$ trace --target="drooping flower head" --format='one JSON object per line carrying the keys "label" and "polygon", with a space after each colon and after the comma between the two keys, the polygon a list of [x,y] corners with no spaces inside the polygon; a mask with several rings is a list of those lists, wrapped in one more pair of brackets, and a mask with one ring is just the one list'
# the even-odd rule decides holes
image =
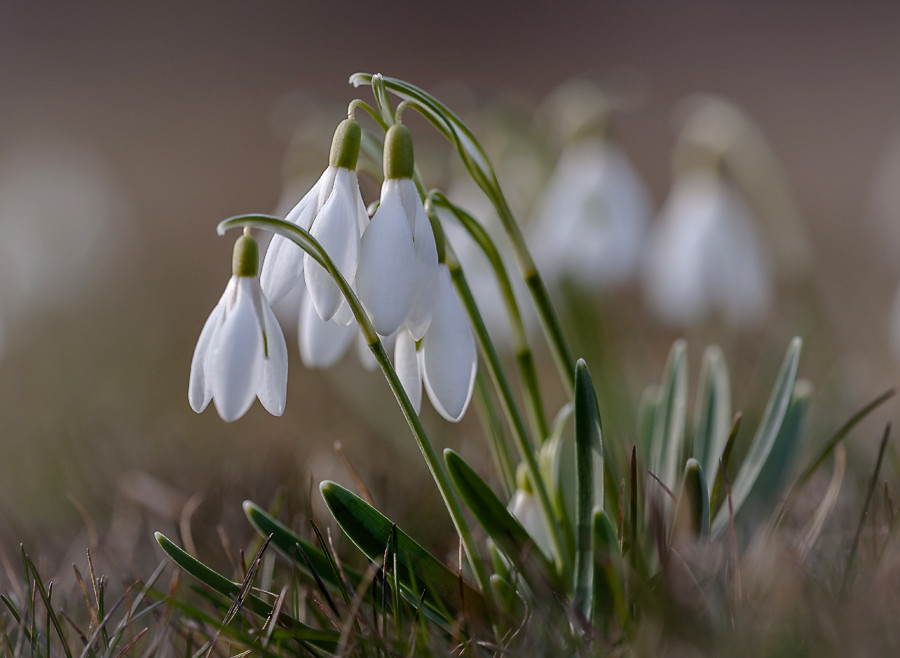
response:
{"label": "drooping flower head", "polygon": [[736,189],[718,173],[701,169],[685,174],[676,181],[651,236],[644,262],[644,286],[649,304],[661,319],[672,325],[687,325],[701,320],[716,311],[733,326],[758,325],[763,321],[771,303],[774,285],[770,253],[752,212]]}
{"label": "drooping flower head", "polygon": [[591,137],[582,139],[568,146],[562,154],[552,177],[540,198],[532,232],[535,257],[549,281],[569,276],[586,288],[604,290],[623,283],[635,272],[652,210],[650,197],[645,185],[622,149],[606,137]]}
{"label": "drooping flower head", "polygon": [[[357,122],[347,119],[340,124],[334,134],[328,167],[315,185],[284,219],[308,231],[322,245],[346,280],[352,284],[356,276],[360,247],[360,236],[368,221],[355,170],[360,148],[361,130]],[[316,312],[323,321],[331,321],[342,305],[343,299],[337,286],[327,271],[297,245],[277,234],[269,244],[262,269],[261,281],[264,292],[272,302],[277,302],[303,280]]]}
{"label": "drooping flower head", "polygon": [[257,276],[259,259],[257,242],[247,232],[235,242],[231,278],[222,296],[203,327],[192,360],[189,387],[189,401],[193,410],[200,414],[212,399],[220,416],[227,422],[236,420],[245,414],[257,396],[269,413],[280,417],[285,408],[287,377],[287,349],[282,331],[262,291]]}
{"label": "drooping flower head", "polygon": [[385,136],[384,155],[384,179],[379,207],[362,236],[356,286],[359,297],[377,332],[383,336],[391,335],[405,324],[416,340],[421,339],[428,327],[434,308],[437,279],[437,253],[433,233],[413,179],[415,168],[412,138],[406,127],[398,123],[391,127]]}

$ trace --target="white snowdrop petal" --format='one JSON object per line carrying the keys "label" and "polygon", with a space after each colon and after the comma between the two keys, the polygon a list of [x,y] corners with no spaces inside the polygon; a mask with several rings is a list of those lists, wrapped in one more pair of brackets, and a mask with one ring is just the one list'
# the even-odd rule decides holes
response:
{"label": "white snowdrop petal", "polygon": [[354,323],[355,317],[352,310],[346,300],[342,298],[342,302],[334,316],[333,320],[342,326],[349,326]]}
{"label": "white snowdrop petal", "polygon": [[[279,301],[288,294],[301,279],[303,275],[304,251],[297,245],[288,239],[276,234],[272,238],[267,247],[260,274],[260,282],[267,299],[272,303]],[[318,208],[317,203],[322,178],[284,218],[286,221],[308,230]]]}
{"label": "white snowdrop petal", "polygon": [[261,403],[268,412],[276,416],[281,416],[285,410],[288,372],[288,354],[285,338],[278,322],[269,304],[263,300],[264,321],[266,333],[266,344],[268,355],[263,364],[263,371],[257,394]]}
{"label": "white snowdrop petal", "polygon": [[[355,276],[359,257],[360,242],[357,201],[359,191],[355,172],[338,167],[332,193],[316,217],[310,232],[329,255],[346,280],[352,282]],[[308,292],[321,319],[327,322],[335,315],[343,299],[339,289],[329,273],[308,254],[304,257],[305,277]]]}
{"label": "white snowdrop petal", "polygon": [[357,195],[357,218],[360,235],[363,235],[368,225],[370,220],[367,209],[361,194],[361,193]]}
{"label": "white snowdrop petal", "polygon": [[419,340],[424,336],[431,321],[436,299],[438,272],[438,258],[434,234],[429,220],[423,206],[419,203],[417,212],[414,238],[417,267],[417,287],[413,304],[405,323],[407,328],[414,339]]}
{"label": "white snowdrop petal", "polygon": [[317,213],[321,210],[331,195],[333,191],[337,175],[339,171],[338,167],[329,166],[323,173],[316,185],[318,191],[317,200]]}
{"label": "white snowdrop petal", "polygon": [[419,361],[416,351],[415,341],[408,331],[401,331],[397,337],[394,354],[394,367],[406,393],[415,409],[416,413],[420,413],[422,396],[422,378]]}
{"label": "white snowdrop petal", "polygon": [[324,369],[329,368],[337,364],[345,354],[353,338],[356,329],[352,326],[342,326],[333,319],[326,322],[319,317],[309,295],[306,295],[301,303],[298,338],[301,360],[308,369]]}
{"label": "white snowdrop petal", "polygon": [[537,547],[548,559],[552,554],[551,547],[544,523],[533,495],[522,489],[517,489],[508,506],[510,513],[516,518],[532,539]]}
{"label": "white snowdrop petal", "polygon": [[433,406],[448,421],[457,422],[462,418],[471,399],[477,367],[477,354],[474,338],[463,309],[456,295],[447,266],[442,264],[439,273],[437,299],[431,323],[421,345],[424,385]]}
{"label": "white snowdrop petal", "polygon": [[411,231],[415,232],[415,227],[417,219],[418,208],[422,206],[422,202],[414,182],[412,179],[387,179],[386,184],[396,186],[403,209],[409,222]]}
{"label": "white snowdrop petal", "polygon": [[224,311],[224,301],[220,299],[203,326],[192,359],[188,394],[190,404],[193,410],[198,413],[202,412],[207,406],[212,398],[212,391],[211,384],[207,371],[209,349],[212,339],[220,325]]}
{"label": "white snowdrop petal", "polygon": [[257,281],[248,277],[237,277],[236,298],[233,304],[226,307],[225,317],[210,346],[209,371],[214,402],[219,415],[228,423],[244,415],[256,397],[259,380],[262,374],[263,340],[251,287]]}
{"label": "white snowdrop petal", "polygon": [[416,256],[410,227],[397,195],[391,195],[383,200],[362,238],[356,280],[356,287],[359,298],[378,333],[382,335],[392,334],[403,324],[413,304],[417,285]]}

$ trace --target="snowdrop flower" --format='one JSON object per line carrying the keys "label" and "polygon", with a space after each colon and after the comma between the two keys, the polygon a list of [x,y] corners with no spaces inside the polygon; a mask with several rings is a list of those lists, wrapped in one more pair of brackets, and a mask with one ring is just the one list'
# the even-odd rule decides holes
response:
{"label": "snowdrop flower", "polygon": [[517,488],[507,507],[512,516],[516,518],[534,542],[536,547],[549,559],[553,555],[547,531],[524,468],[521,463],[517,473]]}
{"label": "snowdrop flower", "polygon": [[[301,291],[302,298],[299,305],[298,341],[301,359],[307,369],[327,369],[337,365],[349,350],[351,345],[355,343],[357,356],[362,366],[369,371],[377,370],[379,366],[362,333],[354,321],[346,325],[340,322],[337,315],[327,322],[323,321],[316,312],[309,295],[302,294],[303,286],[297,286]],[[397,333],[381,338],[384,348],[388,354],[392,353]]]}
{"label": "snowdrop flower", "polygon": [[433,232],[413,181],[414,159],[412,139],[408,130],[399,123],[391,127],[385,136],[384,159],[384,180],[378,209],[362,236],[355,288],[361,302],[379,335],[392,335],[405,323],[407,329],[417,341],[425,335],[434,313],[438,263]]}
{"label": "snowdrop flower", "polygon": [[[360,251],[360,235],[368,221],[355,170],[360,149],[361,129],[355,121],[347,119],[338,126],[333,137],[329,166],[315,185],[284,219],[308,231],[323,247],[347,281],[352,284],[356,274]],[[289,293],[303,278],[312,304],[320,318],[326,322],[332,320],[344,301],[336,284],[326,270],[290,240],[276,234],[268,246],[262,270],[261,281],[263,290],[272,302],[276,302]]]}
{"label": "snowdrop flower", "polygon": [[735,326],[762,323],[770,306],[773,292],[770,252],[762,238],[753,215],[737,191],[719,175],[707,170],[696,170],[682,176],[674,185],[651,237],[643,265],[643,282],[649,304],[662,320],[672,325],[687,325],[701,320],[713,311],[721,313],[725,320]]}
{"label": "snowdrop flower", "polygon": [[287,349],[281,329],[261,289],[257,275],[259,258],[257,244],[246,229],[245,234],[236,241],[234,249],[233,274],[222,296],[203,327],[192,360],[188,395],[192,409],[200,414],[212,399],[220,416],[228,423],[245,415],[256,396],[270,414],[281,416],[285,407],[287,376]]}
{"label": "snowdrop flower", "polygon": [[458,422],[464,415],[472,396],[477,368],[477,354],[474,338],[464,311],[453,287],[449,270],[446,264],[441,264],[439,268],[437,290],[432,318],[429,327],[420,341],[416,341],[410,330],[402,330],[396,339],[394,363],[399,378],[416,411],[420,410],[423,383],[431,403],[441,416],[451,422]]}
{"label": "snowdrop flower", "polygon": [[564,151],[548,184],[539,201],[531,236],[536,260],[550,282],[568,276],[589,289],[607,289],[622,283],[632,276],[637,268],[641,248],[652,211],[650,197],[645,185],[622,150],[609,140],[594,137],[574,143]]}

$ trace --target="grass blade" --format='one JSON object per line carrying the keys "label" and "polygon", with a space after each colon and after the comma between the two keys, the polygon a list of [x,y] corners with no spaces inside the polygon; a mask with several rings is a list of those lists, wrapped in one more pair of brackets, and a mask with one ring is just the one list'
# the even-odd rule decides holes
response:
{"label": "grass blade", "polygon": [[521,562],[533,560],[539,563],[542,572],[551,576],[556,572],[551,562],[543,555],[525,529],[484,481],[459,455],[450,449],[445,449],[444,456],[449,475],[461,498],[466,504],[476,519],[498,548],[504,552],[511,563],[517,568]]}
{"label": "grass blade", "polygon": [[[319,575],[325,583],[339,589],[341,586],[330,559],[324,552],[305,540],[253,502],[248,500],[243,502],[243,509],[247,518],[260,535],[264,538],[272,534],[272,544],[278,552],[295,562],[298,567],[309,576],[313,575],[304,558],[303,552],[312,567]],[[352,587],[356,588],[362,579],[362,575],[344,565],[343,569]]]}
{"label": "grass blade", "polygon": [[[191,556],[172,542],[158,531],[154,537],[166,553],[179,567],[216,592],[233,600],[241,594],[241,584],[234,582],[208,567]],[[308,626],[293,618],[282,614],[279,621],[291,630],[300,633],[299,637],[327,650],[334,650],[339,636],[331,631],[321,631]],[[273,607],[253,594],[248,594],[245,601],[246,608],[265,620],[273,613]]]}
{"label": "grass blade", "polygon": [[[393,525],[390,520],[353,493],[333,482],[323,481],[320,485],[320,490],[327,506],[340,527],[356,546],[371,560],[381,560]],[[449,609],[450,615],[446,620],[452,624],[461,610],[461,602],[458,576],[406,534],[398,528],[398,552],[407,572],[412,571],[417,581],[426,583],[428,590],[425,600],[427,605],[440,614],[442,610]],[[468,619],[486,623],[487,612],[482,594],[465,583],[465,602]],[[417,599],[421,593],[412,591],[408,577],[401,580],[401,586]]]}

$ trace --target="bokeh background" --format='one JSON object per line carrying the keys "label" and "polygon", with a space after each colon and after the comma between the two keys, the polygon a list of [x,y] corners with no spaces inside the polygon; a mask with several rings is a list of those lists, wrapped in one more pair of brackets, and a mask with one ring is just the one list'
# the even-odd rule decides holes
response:
{"label": "bokeh background", "polygon": [[[817,386],[818,433],[897,380],[900,370],[891,350],[891,307],[900,276],[900,122],[900,7],[891,3],[764,2],[458,2],[451,5],[404,2],[2,2],[0,6],[0,289],[0,537],[8,548],[20,540],[59,555],[100,541],[130,552],[146,544],[151,530],[176,528],[194,508],[194,541],[217,544],[216,524],[238,537],[250,537],[238,503],[249,496],[264,504],[284,492],[301,516],[314,480],[347,477],[331,446],[339,438],[381,507],[417,532],[448,532],[448,520],[415,513],[437,495],[380,377],[363,372],[351,357],[328,373],[303,371],[292,339],[287,413],[273,420],[257,404],[243,420],[227,426],[210,410],[198,417],[187,404],[187,376],[196,336],[229,276],[231,240],[214,234],[217,221],[242,212],[271,212],[303,190],[284,187],[323,168],[332,130],[352,98],[371,96],[346,84],[358,69],[406,79],[445,97],[479,128],[477,109],[502,108],[507,132],[527,137],[534,108],[557,84],[584,72],[623,71],[641,83],[640,103],[616,119],[616,134],[660,206],[671,184],[672,110],[688,94],[707,91],[728,98],[757,122],[781,162],[813,248],[815,275],[799,314],[787,297],[762,330],[740,331],[714,322],[682,332],[665,328],[646,313],[636,284],[595,300],[606,346],[591,365],[622,379],[612,399],[625,400],[613,428],[626,441],[640,390],[659,378],[671,340],[688,336],[693,374],[706,341],[722,342],[735,379],[735,408],[764,394],[790,335],[809,337],[803,373]],[[456,429],[425,413],[436,444],[458,446],[473,457],[487,455],[474,414]],[[420,150],[449,153],[426,125],[413,121]],[[561,403],[548,355],[537,350],[551,403]],[[367,203],[375,199],[376,186],[364,187]]]}

